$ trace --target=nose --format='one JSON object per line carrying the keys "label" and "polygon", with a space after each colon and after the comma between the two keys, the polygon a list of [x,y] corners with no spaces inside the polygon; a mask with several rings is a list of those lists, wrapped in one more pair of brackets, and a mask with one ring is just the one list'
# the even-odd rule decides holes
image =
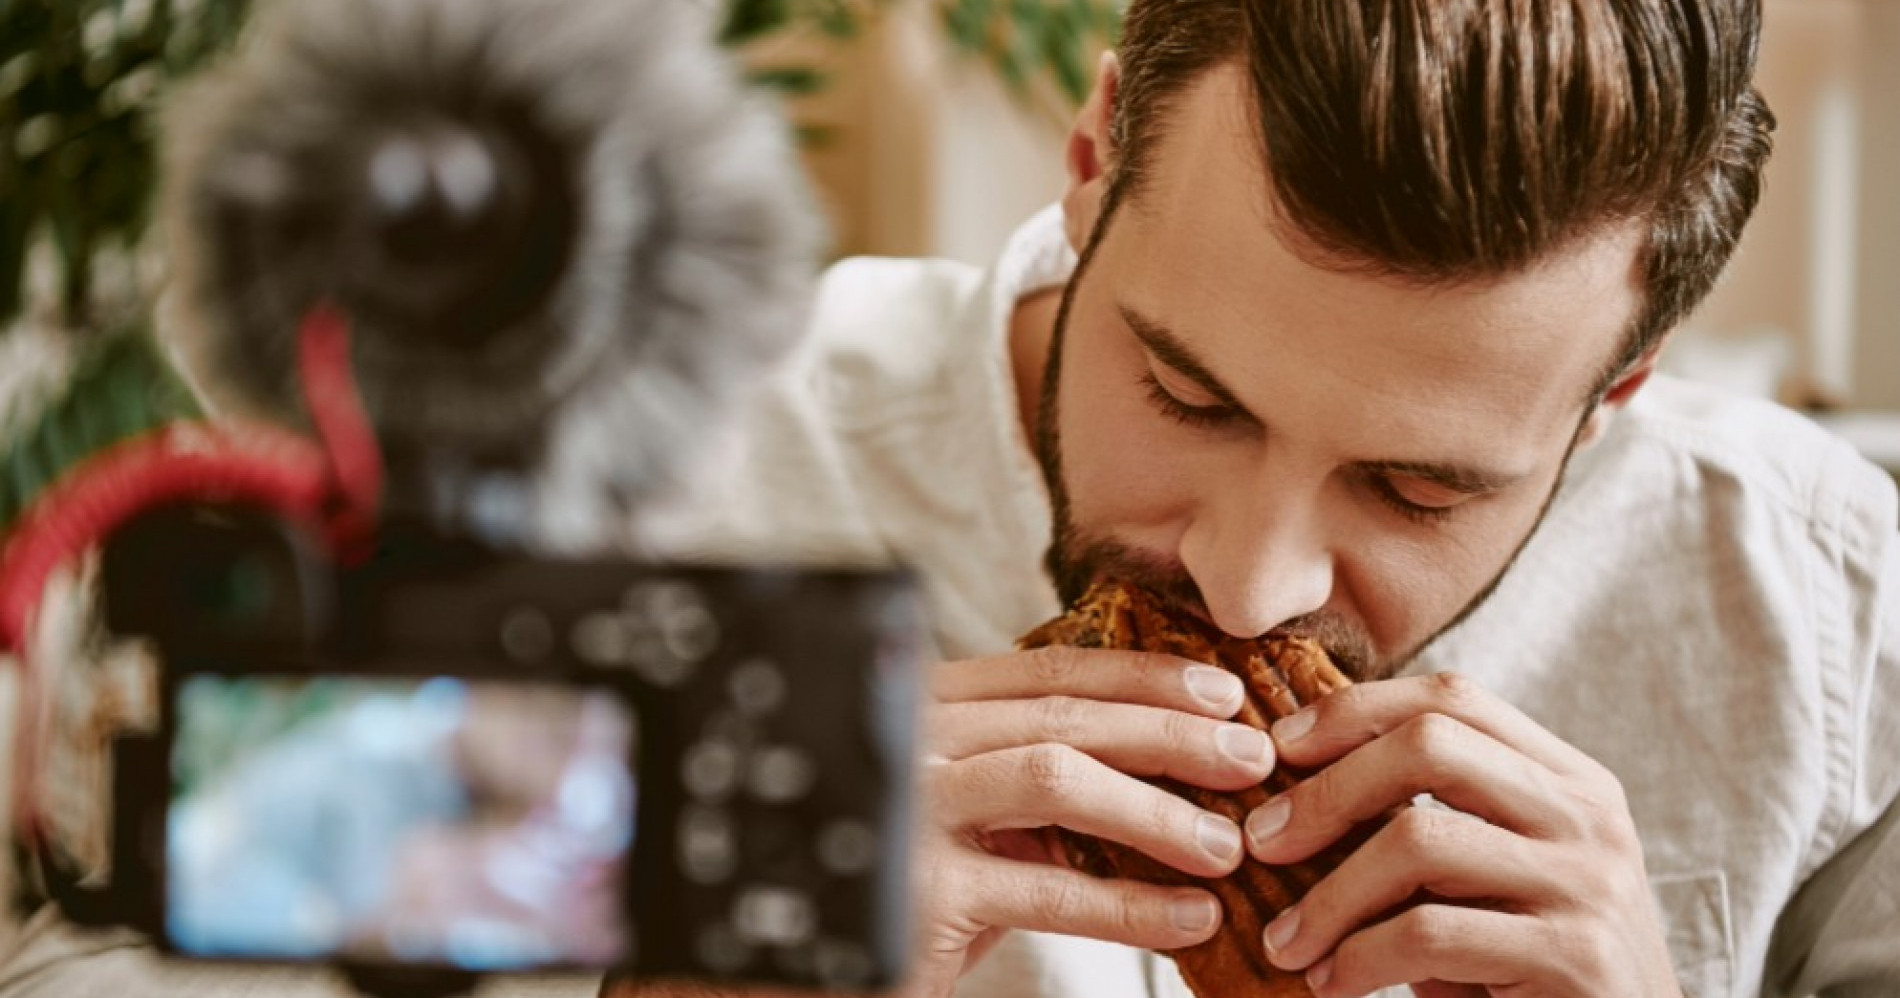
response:
{"label": "nose", "polygon": [[1238,482],[1207,497],[1181,539],[1181,560],[1198,587],[1215,624],[1230,635],[1251,638],[1324,607],[1331,597],[1334,581],[1334,558],[1324,513],[1320,482],[1301,482],[1290,477],[1261,474],[1258,487]]}

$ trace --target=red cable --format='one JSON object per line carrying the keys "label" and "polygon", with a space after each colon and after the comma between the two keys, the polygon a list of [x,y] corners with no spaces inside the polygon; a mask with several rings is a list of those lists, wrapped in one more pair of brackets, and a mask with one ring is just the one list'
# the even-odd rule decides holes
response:
{"label": "red cable", "polygon": [[347,322],[333,307],[319,304],[299,325],[299,365],[302,384],[318,442],[275,428],[178,423],[119,444],[87,460],[40,496],[20,516],[0,555],[0,653],[15,651],[20,663],[20,723],[15,742],[15,816],[29,844],[45,832],[33,790],[47,699],[41,695],[42,677],[27,656],[31,630],[46,583],[57,568],[97,544],[145,509],[185,501],[257,505],[324,532],[336,557],[355,560],[367,552],[381,498],[383,470],[374,433],[351,376]]}
{"label": "red cable", "polygon": [[348,322],[337,309],[322,303],[309,312],[299,329],[299,363],[305,400],[334,478],[338,501],[329,524],[334,556],[352,562],[366,555],[381,502],[385,472],[373,428],[352,377]]}
{"label": "red cable", "polygon": [[197,423],[173,424],[115,446],[87,460],[85,466],[41,497],[22,517],[0,563],[0,647],[24,649],[42,589],[55,570],[146,509],[186,500],[260,505],[302,522],[319,522],[333,488],[324,456],[309,440],[279,430],[221,431]]}

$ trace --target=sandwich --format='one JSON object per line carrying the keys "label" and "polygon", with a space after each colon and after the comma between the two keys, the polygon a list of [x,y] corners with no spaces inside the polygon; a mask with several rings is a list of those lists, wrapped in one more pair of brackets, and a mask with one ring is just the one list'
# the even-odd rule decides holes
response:
{"label": "sandwich", "polygon": [[[1223,668],[1241,678],[1247,695],[1235,720],[1265,731],[1276,720],[1350,683],[1319,644],[1305,637],[1276,635],[1250,640],[1232,638],[1200,619],[1172,610],[1148,591],[1112,579],[1095,584],[1067,613],[1030,631],[1017,642],[1024,650],[1055,645],[1164,653]],[[1170,953],[1197,998],[1312,998],[1303,976],[1268,964],[1262,938],[1264,927],[1339,864],[1377,828],[1367,824],[1303,863],[1268,866],[1246,855],[1237,871],[1223,878],[1208,879],[1185,874],[1124,845],[1064,830],[1056,832],[1069,865],[1096,876],[1126,878],[1162,885],[1199,887],[1215,893],[1224,911],[1221,928],[1210,940]],[[1295,786],[1305,774],[1280,765],[1261,784],[1233,792],[1215,792],[1159,777],[1150,781],[1202,807],[1243,824],[1249,811]]]}

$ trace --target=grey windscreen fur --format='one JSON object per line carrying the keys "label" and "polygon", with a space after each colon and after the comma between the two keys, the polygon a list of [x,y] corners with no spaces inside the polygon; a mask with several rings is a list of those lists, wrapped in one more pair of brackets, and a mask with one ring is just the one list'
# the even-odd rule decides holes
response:
{"label": "grey windscreen fur", "polygon": [[293,349],[298,318],[322,299],[350,315],[356,376],[401,489],[425,478],[489,520],[516,520],[525,534],[557,546],[586,546],[611,533],[610,521],[670,482],[686,457],[799,334],[824,239],[785,122],[740,80],[711,39],[704,12],[682,0],[281,0],[265,4],[238,54],[182,92],[165,117],[166,182],[161,204],[174,284],[163,332],[191,382],[219,414],[301,423]]}

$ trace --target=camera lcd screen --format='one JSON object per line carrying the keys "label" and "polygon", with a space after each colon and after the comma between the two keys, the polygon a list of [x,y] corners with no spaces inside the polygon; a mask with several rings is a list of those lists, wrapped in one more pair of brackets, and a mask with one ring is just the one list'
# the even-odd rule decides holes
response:
{"label": "camera lcd screen", "polygon": [[434,677],[423,680],[198,675],[186,679],[178,689],[166,855],[166,930],[173,947],[188,955],[245,959],[341,959],[500,971],[564,966],[605,967],[619,960],[627,939],[622,883],[635,828],[634,718],[626,700],[602,690]]}

